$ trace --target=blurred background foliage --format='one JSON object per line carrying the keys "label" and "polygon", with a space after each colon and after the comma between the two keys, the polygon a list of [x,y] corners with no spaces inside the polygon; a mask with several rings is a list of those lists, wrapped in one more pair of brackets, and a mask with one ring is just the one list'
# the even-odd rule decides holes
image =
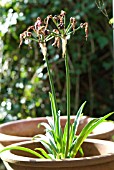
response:
{"label": "blurred background foliage", "polygon": [[[33,0],[7,0],[6,4],[4,0],[0,0],[0,11],[0,70],[0,118],[1,122],[30,117],[37,117],[50,115],[50,102],[48,96],[50,89],[46,66],[37,43],[33,42],[31,50],[27,45],[24,45],[20,48],[18,48],[19,44],[19,36],[28,26],[33,25],[37,17],[45,18],[49,14],[55,15],[60,13],[61,9],[65,10],[67,13],[67,19],[68,23],[71,16],[76,17],[78,26],[82,22],[89,22],[89,37],[86,43],[84,32],[83,30],[76,32],[68,43],[68,52],[70,60],[71,86],[71,108],[72,114],[75,114],[79,106],[83,101],[87,101],[86,107],[84,111],[86,115],[97,117],[101,116],[114,109],[114,100],[113,73],[114,62],[113,57],[112,38],[113,40],[112,32],[113,30],[109,23],[108,19],[103,15],[96,5],[95,1],[85,0]],[[65,92],[66,88],[65,79],[65,72],[64,63],[61,55],[61,49],[57,49],[52,47],[50,42],[48,49],[50,62],[54,79],[58,104],[62,115],[66,115],[66,96]],[[112,18],[112,0],[105,0],[105,5],[109,18]]]}

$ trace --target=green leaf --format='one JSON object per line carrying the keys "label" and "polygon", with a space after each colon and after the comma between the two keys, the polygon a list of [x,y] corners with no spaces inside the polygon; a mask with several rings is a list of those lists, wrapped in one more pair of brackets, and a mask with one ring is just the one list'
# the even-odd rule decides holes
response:
{"label": "green leaf", "polygon": [[50,136],[52,135],[47,132],[46,135],[39,134],[34,137],[33,139],[36,139],[36,141],[42,143],[45,148],[50,152],[48,153],[54,153],[52,154],[57,155],[58,149],[57,150],[56,146],[53,136]]}
{"label": "green leaf", "polygon": [[[73,143],[73,139],[76,138],[73,132],[73,124],[71,124],[70,127],[70,131],[69,144],[69,151]],[[74,136],[73,137],[73,135],[74,135]]]}
{"label": "green leaf", "polygon": [[40,151],[43,156],[48,159],[51,159],[51,157],[46,153],[44,149],[40,148],[36,148],[34,149]]}
{"label": "green leaf", "polygon": [[49,92],[50,102],[51,100],[51,105],[52,115],[54,119],[54,126],[56,135],[60,136],[59,135],[59,118],[57,113],[56,112],[56,107],[53,95],[50,93]]}
{"label": "green leaf", "polygon": [[46,118],[48,122],[48,123],[53,130],[54,128],[54,123],[52,118],[50,117],[46,117]]}
{"label": "green leaf", "polygon": [[84,156],[84,153],[82,147],[81,148],[80,146],[79,151],[82,157]]}
{"label": "green leaf", "polygon": [[94,119],[92,120],[83,128],[81,132],[77,138],[74,143],[74,146],[72,150],[72,153],[71,154],[73,158],[77,153],[81,145],[86,138],[88,129],[92,126],[92,124],[96,123],[94,122],[98,120]]}
{"label": "green leaf", "polygon": [[44,126],[46,130],[47,131],[52,130],[52,129],[48,123],[42,122],[41,121],[40,126]]}
{"label": "green leaf", "polygon": [[51,93],[49,91],[50,102],[51,100],[51,105],[52,117],[54,118],[54,122],[58,121],[57,120],[56,116],[57,112],[56,114],[56,109],[54,101],[54,99]]}
{"label": "green leaf", "polygon": [[57,152],[54,152],[51,146],[45,141],[41,140],[40,142],[45,148],[48,152],[49,154],[53,154],[54,157],[56,153]]}
{"label": "green leaf", "polygon": [[62,149],[62,151],[65,155],[66,144],[67,138],[67,134],[68,122],[66,122],[64,129],[62,140],[62,147],[61,145]]}
{"label": "green leaf", "polygon": [[2,150],[0,152],[1,153],[8,150],[19,150],[27,152],[33,154],[31,155],[35,155],[37,157],[41,158],[45,158],[45,157],[38,153],[28,148],[23,147],[19,146],[9,146],[11,147],[6,147]]}
{"label": "green leaf", "polygon": [[86,100],[81,106],[78,111],[75,118],[73,126],[73,136],[75,136],[75,134],[76,134],[79,123],[79,119],[82,113],[84,107],[86,103]]}
{"label": "green leaf", "polygon": [[90,128],[86,136],[87,136],[92,132],[95,127],[96,127],[105,120],[113,114],[114,114],[114,112],[112,112],[108,114],[103,117],[102,117],[97,120],[96,118],[97,121],[91,126],[90,127]]}
{"label": "green leaf", "polygon": [[114,112],[112,112],[108,114],[103,117],[97,119],[97,118],[91,120],[82,130],[80,134],[77,138],[76,143],[75,141],[75,145],[73,149],[73,153],[72,151],[73,155],[72,154],[73,158],[77,153],[80,147],[83,142],[93,130],[93,129],[101,123],[106,119],[113,114],[114,114]]}

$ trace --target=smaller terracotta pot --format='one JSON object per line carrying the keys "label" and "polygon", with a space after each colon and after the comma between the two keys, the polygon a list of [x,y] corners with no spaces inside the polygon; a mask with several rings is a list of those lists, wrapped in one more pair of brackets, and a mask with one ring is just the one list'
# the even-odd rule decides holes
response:
{"label": "smaller terracotta pot", "polygon": [[[38,118],[33,118],[28,120],[28,119],[19,120],[7,123],[0,125],[0,143],[1,147],[9,145],[13,143],[14,143],[31,140],[31,138],[37,134],[41,134],[45,133],[45,131],[44,127],[40,126],[40,128],[37,128],[37,125],[42,122],[47,122],[47,119],[44,117],[40,117]],[[108,122],[106,121],[97,126],[92,133],[88,136],[89,138],[104,139],[110,140],[112,136],[113,134],[114,136],[114,126],[113,122]],[[90,118],[86,116],[82,116],[82,117],[80,120],[79,126],[78,129],[78,133],[76,134],[79,134],[82,129],[92,118]],[[64,128],[67,118],[66,116],[61,116],[61,124],[62,128]],[[71,116],[71,123],[73,123],[75,116]]]}
{"label": "smaller terracotta pot", "polygon": [[[5,164],[7,168],[7,170],[67,170],[65,169],[70,170],[114,170],[114,143],[110,141],[101,140],[93,139],[86,139],[82,146],[85,156],[80,158],[75,158],[59,160],[41,159],[33,157],[34,156],[30,154],[22,151],[17,151],[15,150],[3,152],[1,155],[1,157]],[[36,147],[40,147],[38,143],[30,141],[25,141],[27,142],[16,143],[18,144],[12,144],[18,146],[23,146],[28,148],[35,149]]]}

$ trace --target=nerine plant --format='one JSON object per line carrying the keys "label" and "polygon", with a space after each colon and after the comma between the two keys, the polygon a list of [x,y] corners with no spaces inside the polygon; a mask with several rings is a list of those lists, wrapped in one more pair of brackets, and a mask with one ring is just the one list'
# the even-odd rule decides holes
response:
{"label": "nerine plant", "polygon": [[[45,135],[41,134],[36,135],[33,139],[38,141],[39,142],[44,146],[45,150],[42,148],[37,148],[33,150],[23,147],[16,146],[12,146],[4,148],[0,153],[1,153],[6,150],[10,150],[12,149],[25,151],[35,155],[40,158],[54,159],[58,159],[71,158],[75,157],[78,151],[80,151],[83,155],[83,152],[81,146],[84,141],[93,130],[96,126],[97,126],[107,118],[113,114],[114,112],[112,112],[104,116],[104,117],[92,119],[82,130],[78,136],[76,134],[79,123],[79,120],[86,102],[83,103],[79,109],[75,117],[74,122],[73,124],[70,124],[70,83],[69,64],[69,60],[67,52],[67,44],[68,40],[71,36],[73,34],[80,29],[84,28],[85,32],[85,37],[87,41],[88,35],[88,22],[82,23],[76,29],[76,19],[73,17],[71,17],[68,25],[66,27],[66,19],[65,21],[66,12],[62,10],[60,14],[58,15],[53,16],[51,15],[47,16],[43,22],[42,21],[40,17],[38,17],[34,25],[29,27],[26,31],[21,34],[20,35],[20,45],[18,46],[22,46],[23,40],[28,40],[29,47],[32,41],[37,41],[41,49],[44,59],[46,63],[48,72],[50,85],[51,89],[51,93],[49,93],[50,103],[51,101],[51,106],[52,118],[48,117],[47,116],[48,123],[43,122],[39,125],[45,127],[46,131]],[[60,111],[57,106],[56,95],[52,76],[48,59],[47,50],[47,42],[53,39],[54,37],[54,43],[51,45],[55,46],[60,47],[60,43],[61,41],[62,51],[62,56],[64,60],[65,64],[66,72],[66,85],[67,105],[66,103],[67,109],[67,119],[66,124],[63,131],[60,122]],[[52,20],[54,24],[54,29],[48,29],[49,27],[49,21]],[[36,151],[35,150],[38,150],[38,152]]]}

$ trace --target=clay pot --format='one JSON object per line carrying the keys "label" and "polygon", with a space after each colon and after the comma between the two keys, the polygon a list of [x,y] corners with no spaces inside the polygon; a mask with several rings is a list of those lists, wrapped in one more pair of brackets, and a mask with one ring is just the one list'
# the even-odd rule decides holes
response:
{"label": "clay pot", "polygon": [[[7,168],[7,170],[67,170],[113,170],[114,168],[114,143],[110,141],[101,140],[95,139],[86,139],[82,146],[85,156],[80,158],[79,157],[68,159],[58,160],[42,159],[36,158],[29,154],[22,151],[16,151],[14,150],[10,151],[6,151],[1,154],[1,157],[5,164]],[[40,146],[38,145],[40,144],[30,141],[26,141],[21,143],[13,144],[14,145],[27,147],[33,149]]]}
{"label": "clay pot", "polygon": [[[41,133],[41,134],[45,133],[45,129],[41,126],[40,128],[37,128],[37,125],[42,122],[47,122],[47,119],[44,117],[38,117],[40,118],[25,119],[11,122],[0,125],[0,143],[1,147],[9,145],[13,143],[14,143],[31,140],[32,137],[37,134]],[[94,131],[88,136],[89,138],[104,139],[110,140],[112,136],[114,133],[114,124],[111,122],[104,122],[102,123],[94,129]],[[80,120],[78,131],[78,135],[82,129],[92,118],[88,118],[87,116],[82,116],[82,117]],[[64,128],[66,121],[67,116],[61,116],[61,126]],[[73,123],[75,116],[71,116],[71,123]]]}

